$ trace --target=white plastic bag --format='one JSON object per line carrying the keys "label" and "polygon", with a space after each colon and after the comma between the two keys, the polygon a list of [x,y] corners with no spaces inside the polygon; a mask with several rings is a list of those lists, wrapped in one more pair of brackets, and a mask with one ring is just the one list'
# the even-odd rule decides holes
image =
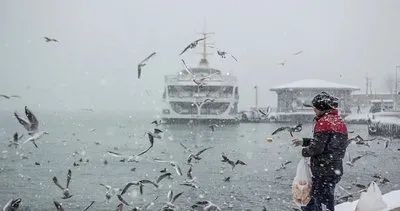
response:
{"label": "white plastic bag", "polygon": [[378,186],[375,182],[372,182],[369,186],[366,192],[361,193],[361,194],[360,198],[356,207],[356,211],[381,211],[381,210],[386,208],[387,204],[383,201],[383,198],[380,190]]}
{"label": "white plastic bag", "polygon": [[297,166],[297,170],[296,175],[293,181],[292,187],[293,201],[299,206],[306,206],[309,202],[311,200],[312,178],[311,170],[305,158],[303,156]]}

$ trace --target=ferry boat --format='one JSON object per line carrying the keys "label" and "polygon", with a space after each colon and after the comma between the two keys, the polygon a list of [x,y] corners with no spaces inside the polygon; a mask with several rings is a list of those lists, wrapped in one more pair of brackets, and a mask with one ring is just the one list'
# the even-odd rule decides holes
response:
{"label": "ferry boat", "polygon": [[183,69],[176,74],[165,76],[165,87],[163,95],[164,106],[161,117],[164,123],[186,123],[190,122],[215,123],[239,123],[238,110],[239,94],[237,78],[229,73],[224,74],[221,70],[211,67],[207,59],[207,35],[210,33],[201,33],[204,39],[202,42],[202,57],[197,67]]}

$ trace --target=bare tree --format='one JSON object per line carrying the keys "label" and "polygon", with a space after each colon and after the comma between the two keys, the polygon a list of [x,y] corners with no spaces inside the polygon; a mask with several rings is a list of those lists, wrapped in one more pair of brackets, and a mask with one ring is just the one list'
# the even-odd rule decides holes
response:
{"label": "bare tree", "polygon": [[393,94],[393,92],[395,88],[395,78],[394,74],[389,73],[385,76],[384,80],[387,90],[391,93],[389,94]]}

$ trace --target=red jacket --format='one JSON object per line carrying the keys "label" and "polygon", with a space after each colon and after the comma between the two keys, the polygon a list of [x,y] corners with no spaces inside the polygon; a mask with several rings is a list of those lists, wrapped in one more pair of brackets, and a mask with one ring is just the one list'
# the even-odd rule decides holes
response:
{"label": "red jacket", "polygon": [[348,145],[348,133],[347,128],[342,119],[339,115],[337,110],[335,109],[316,118],[316,122],[314,128],[313,138],[303,138],[303,146],[305,146],[302,151],[302,155],[305,157],[311,157],[311,170],[314,176],[325,175],[336,175],[341,176],[343,173],[343,165],[342,160],[345,155],[346,149]]}

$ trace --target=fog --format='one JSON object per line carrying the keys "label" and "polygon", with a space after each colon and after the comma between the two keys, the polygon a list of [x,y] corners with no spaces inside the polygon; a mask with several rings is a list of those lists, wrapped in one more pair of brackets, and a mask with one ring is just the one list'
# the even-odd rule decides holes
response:
{"label": "fog", "polygon": [[[223,60],[215,54],[209,56],[210,65],[221,70],[225,73],[230,72],[237,76],[239,81],[240,101],[239,109],[244,109],[254,105],[254,84],[259,86],[259,105],[276,105],[276,95],[268,88],[306,78],[317,78],[357,86],[365,90],[365,75],[372,77],[372,89],[377,92],[388,92],[384,84],[388,74],[394,74],[396,65],[400,64],[400,49],[398,45],[400,38],[400,1],[393,0],[381,1],[360,0],[348,1],[299,1],[295,0],[279,1],[241,1],[237,0],[223,1],[205,0],[201,1],[157,0],[136,1],[128,0],[115,1],[93,0],[83,1],[77,0],[59,1],[47,0],[25,1],[5,0],[0,2],[0,94],[20,94],[21,100],[1,100],[2,109],[14,109],[22,104],[45,109],[64,110],[87,108],[111,110],[150,110],[159,109],[161,105],[165,74],[174,74],[183,68],[180,59],[184,58],[191,67],[198,65],[200,49],[190,51],[182,56],[177,56],[187,44],[201,36],[196,32],[202,32],[205,22],[207,31],[216,33],[209,40],[219,48],[230,52],[238,58],[238,62],[228,58]],[[154,50],[158,54],[144,67],[141,79],[137,79],[137,64]],[[44,36],[58,39],[60,43],[44,42]],[[284,60],[288,61],[284,67],[276,64]],[[292,55],[301,50],[301,55]]]}

